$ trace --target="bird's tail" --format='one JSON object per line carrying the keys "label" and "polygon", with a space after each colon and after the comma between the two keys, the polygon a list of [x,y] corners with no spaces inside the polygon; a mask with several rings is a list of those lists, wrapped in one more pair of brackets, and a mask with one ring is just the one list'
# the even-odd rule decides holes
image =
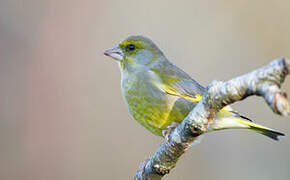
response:
{"label": "bird's tail", "polygon": [[235,118],[237,119],[232,119],[235,121],[248,126],[250,130],[254,131],[255,132],[259,133],[268,137],[275,140],[279,140],[279,136],[284,136],[286,135],[282,133],[272,129],[268,128],[264,126],[259,125],[247,120],[241,119]]}
{"label": "bird's tail", "polygon": [[209,130],[211,131],[213,130],[232,129],[239,128],[244,129],[248,129],[266,136],[270,138],[275,140],[279,140],[279,136],[286,136],[282,133],[277,131],[258,124],[254,123],[248,118],[241,115],[236,112],[230,112],[231,114],[231,116],[219,117],[209,126]]}

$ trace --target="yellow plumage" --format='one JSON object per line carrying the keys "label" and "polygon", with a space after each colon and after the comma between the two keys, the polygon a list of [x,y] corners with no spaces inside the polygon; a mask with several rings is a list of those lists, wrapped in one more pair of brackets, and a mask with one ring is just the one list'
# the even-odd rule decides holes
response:
{"label": "yellow plumage", "polygon": [[[117,46],[105,52],[108,55],[119,61],[122,76],[121,81],[122,92],[130,113],[140,124],[153,133],[162,136],[162,130],[166,130],[169,125],[174,122],[180,123],[202,98],[202,95],[206,90],[186,73],[168,61],[160,49],[148,38],[141,36],[130,36],[125,39]],[[217,114],[213,121],[209,126],[208,131],[212,131],[226,129],[233,129],[238,128],[249,129],[267,136],[273,139],[277,140],[279,136],[284,134],[254,123],[247,118],[234,111],[229,107],[225,107]]]}

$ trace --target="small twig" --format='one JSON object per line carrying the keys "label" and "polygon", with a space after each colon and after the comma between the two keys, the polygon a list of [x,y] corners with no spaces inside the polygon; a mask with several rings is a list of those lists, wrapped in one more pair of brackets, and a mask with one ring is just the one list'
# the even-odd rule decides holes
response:
{"label": "small twig", "polygon": [[169,173],[172,168],[174,168],[179,158],[190,146],[198,136],[206,132],[208,127],[211,123],[217,113],[224,107],[233,103],[244,99],[249,96],[255,95],[262,96],[273,111],[278,114],[289,117],[290,113],[289,103],[287,99],[287,94],[280,89],[281,85],[284,81],[289,72],[290,61],[283,58],[280,58],[261,68],[226,82],[219,82],[215,81],[208,85],[207,90],[202,99],[197,105],[174,131],[170,135],[167,141],[164,142],[146,164],[143,170],[138,170],[134,179],[151,179],[156,180],[160,179],[165,175]]}

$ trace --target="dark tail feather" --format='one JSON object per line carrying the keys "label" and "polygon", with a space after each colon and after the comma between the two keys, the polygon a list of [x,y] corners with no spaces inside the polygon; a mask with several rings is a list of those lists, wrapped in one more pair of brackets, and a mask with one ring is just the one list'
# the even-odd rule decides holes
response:
{"label": "dark tail feather", "polygon": [[[255,126],[252,126],[252,123],[249,123],[250,129],[261,134],[266,136],[274,140],[279,141],[279,136],[285,136],[285,134],[271,129],[269,128],[264,127],[259,125],[253,124]],[[251,122],[253,122],[252,120],[244,116],[243,116],[236,112],[232,111],[231,112],[235,114],[241,118]]]}
{"label": "dark tail feather", "polygon": [[249,128],[252,129],[252,130],[257,132],[270,138],[274,140],[279,141],[279,136],[284,136],[286,135],[280,132],[267,129],[260,129],[253,127]]}

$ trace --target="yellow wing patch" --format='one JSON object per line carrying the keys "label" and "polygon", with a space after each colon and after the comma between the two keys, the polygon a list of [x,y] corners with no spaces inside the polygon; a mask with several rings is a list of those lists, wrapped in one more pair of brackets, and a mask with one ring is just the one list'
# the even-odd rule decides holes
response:
{"label": "yellow wing patch", "polygon": [[179,95],[182,97],[186,99],[191,101],[198,102],[202,99],[202,96],[198,94],[197,94],[195,95],[194,96],[194,97],[189,96],[185,95]]}
{"label": "yellow wing patch", "polygon": [[176,96],[181,97],[190,101],[197,102],[198,102],[202,99],[202,95],[196,94],[192,96],[190,96],[186,94],[179,94],[176,89],[170,86],[165,85],[160,83],[155,83],[156,86],[160,88],[160,89],[164,91],[168,94]]}

